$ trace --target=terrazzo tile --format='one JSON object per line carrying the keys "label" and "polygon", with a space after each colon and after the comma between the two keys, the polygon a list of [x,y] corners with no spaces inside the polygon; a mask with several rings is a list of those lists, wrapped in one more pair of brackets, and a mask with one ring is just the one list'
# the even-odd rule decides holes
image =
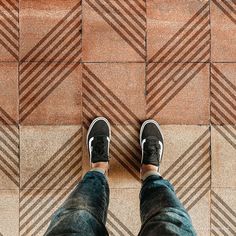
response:
{"label": "terrazzo tile", "polygon": [[75,181],[72,185],[68,183],[70,185],[70,189],[60,189],[54,190],[50,189],[46,190],[40,189],[22,189],[20,192],[20,236],[28,236],[32,235],[43,236],[47,229],[49,225],[50,220],[53,213],[58,209],[68,196],[68,195],[71,190],[73,184],[74,187]]}
{"label": "terrazzo tile", "polygon": [[231,177],[235,175],[236,163],[235,155],[236,143],[236,126],[218,126],[214,125],[211,129],[211,138],[212,160],[212,187],[225,187],[236,188],[236,179]]}
{"label": "terrazzo tile", "polygon": [[0,235],[7,236],[11,236],[13,235],[18,236],[19,234],[19,191],[17,190],[0,190],[0,198],[1,196],[0,207],[1,210],[0,215]]}
{"label": "terrazzo tile", "polygon": [[17,63],[14,63],[0,62],[0,124],[16,124],[18,121],[18,74]]}
{"label": "terrazzo tile", "polygon": [[196,0],[188,1],[180,0],[151,0],[147,2],[147,55],[149,62],[201,62],[209,61],[210,47],[210,34],[209,11],[209,0],[203,0],[202,1]]}
{"label": "terrazzo tile", "polygon": [[19,134],[18,127],[13,125],[0,125],[0,190],[3,189],[7,189],[9,190],[14,189],[18,189],[19,187]]}
{"label": "terrazzo tile", "polygon": [[140,189],[126,189],[112,188],[110,195],[110,200],[108,212],[107,222],[106,226],[110,235],[133,235],[131,236],[137,235],[141,227],[140,217],[139,212],[139,193]]}
{"label": "terrazzo tile", "polygon": [[21,160],[20,164],[21,188],[26,189],[57,189],[68,188],[68,185],[75,180],[79,181],[81,177],[82,169],[82,130],[80,126],[21,126],[20,132],[21,136],[20,149],[20,156]]}
{"label": "terrazzo tile", "polygon": [[213,188],[211,194],[211,235],[235,235],[236,231],[236,188],[226,188],[223,187],[219,188]]}
{"label": "terrazzo tile", "polygon": [[147,68],[147,84],[146,88],[147,94],[147,118],[152,117],[158,120],[160,124],[209,124],[210,116],[209,77],[209,64],[201,63],[150,63]]}
{"label": "terrazzo tile", "polygon": [[104,1],[86,0],[83,3],[83,61],[88,62],[113,62],[144,61],[146,56],[145,49],[145,31],[146,27],[145,10],[145,1],[139,0]]}
{"label": "terrazzo tile", "polygon": [[19,108],[20,118],[20,123],[24,125],[40,125],[49,124],[53,125],[74,124],[81,124],[81,113],[82,109],[81,104],[82,101],[81,96],[82,84],[81,65],[77,63],[47,63],[43,62],[33,63],[23,63],[20,68],[19,96],[20,110]]}
{"label": "terrazzo tile", "polygon": [[211,3],[211,55],[212,61],[217,62],[236,62],[236,56],[235,52],[236,48],[236,41],[235,37],[236,31],[236,19],[235,14],[236,8],[235,1],[233,0],[224,1],[220,0],[212,0]]}
{"label": "terrazzo tile", "polygon": [[81,10],[81,1],[73,0],[64,1],[62,0],[45,1],[47,0],[37,1],[28,0],[24,1],[21,1],[20,8],[20,55],[21,61],[66,61],[70,62],[75,61],[79,61],[81,57],[81,24],[82,26],[81,17],[82,19]]}
{"label": "terrazzo tile", "polygon": [[97,116],[102,116],[109,117],[112,124],[117,124],[138,125],[141,120],[145,119],[145,65],[140,63],[128,63],[130,64],[122,63],[109,63],[105,64],[95,63],[89,64],[87,63],[83,65],[83,116],[84,120],[83,121],[87,127],[91,120]]}
{"label": "terrazzo tile", "polygon": [[236,76],[235,78],[236,72],[236,63],[215,63],[211,65],[211,123],[218,125],[218,124],[235,125],[236,123],[236,106],[235,108],[236,100]]}
{"label": "terrazzo tile", "polygon": [[18,61],[19,51],[19,13],[18,15],[19,9],[19,0],[7,1],[9,0],[1,0],[0,9],[0,33],[1,31],[0,38],[0,61],[9,61],[13,62]]}

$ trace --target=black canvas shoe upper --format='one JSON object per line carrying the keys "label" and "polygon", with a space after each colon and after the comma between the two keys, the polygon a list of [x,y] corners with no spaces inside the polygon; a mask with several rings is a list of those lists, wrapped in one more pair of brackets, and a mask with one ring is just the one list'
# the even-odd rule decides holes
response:
{"label": "black canvas shoe upper", "polygon": [[159,125],[153,120],[149,120],[145,122],[144,122],[141,128],[140,135],[140,140],[142,151],[142,164],[151,164],[159,167],[162,158],[163,152],[163,137],[160,130]]}
{"label": "black canvas shoe upper", "polygon": [[110,133],[110,127],[109,123],[106,118],[101,117],[97,117],[99,118],[94,119],[89,128],[87,136],[87,144],[89,152],[90,157],[90,161],[93,163],[100,162],[108,162],[109,160],[109,153]]}

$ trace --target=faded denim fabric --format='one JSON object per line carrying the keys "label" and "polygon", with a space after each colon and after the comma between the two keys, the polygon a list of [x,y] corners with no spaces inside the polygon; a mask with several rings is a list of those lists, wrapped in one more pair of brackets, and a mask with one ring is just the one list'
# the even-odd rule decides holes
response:
{"label": "faded denim fabric", "polygon": [[[109,188],[106,177],[102,173],[95,171],[91,171],[86,174],[81,182],[77,186],[65,202],[54,214],[45,236],[104,236],[108,235],[105,225],[107,216],[107,212],[109,201]],[[172,186],[168,181],[157,175],[150,175],[142,184],[142,188],[140,194],[140,213],[142,225],[139,236],[169,236],[173,235],[184,236],[196,235],[192,225],[190,217],[176,196]]]}

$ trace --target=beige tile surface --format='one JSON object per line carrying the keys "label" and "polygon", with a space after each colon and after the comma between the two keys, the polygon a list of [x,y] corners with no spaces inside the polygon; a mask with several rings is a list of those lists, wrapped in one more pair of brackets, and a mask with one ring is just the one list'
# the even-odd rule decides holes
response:
{"label": "beige tile surface", "polygon": [[20,161],[21,188],[48,189],[54,189],[67,188],[75,180],[79,181],[82,173],[82,129],[78,126],[22,126],[20,132],[21,136],[20,149],[21,163]]}
{"label": "beige tile surface", "polygon": [[235,134],[236,134],[235,130],[236,126],[212,126],[211,138],[212,158],[212,187],[225,187],[236,188],[236,179],[231,177],[234,176],[236,166],[235,151],[236,145]]}
{"label": "beige tile surface", "polygon": [[211,235],[234,235],[236,231],[235,220],[236,222],[236,189],[234,188],[226,188],[223,187],[219,188],[212,188],[211,197],[211,207],[212,205],[211,214]]}
{"label": "beige tile surface", "polygon": [[0,216],[0,235],[6,236],[10,236],[14,235],[18,236],[19,234],[19,191],[17,190],[0,190],[1,201],[0,202],[0,207],[1,211]]}
{"label": "beige tile surface", "polygon": [[212,61],[217,62],[235,62],[236,60],[235,49],[236,51],[236,41],[235,37],[236,29],[235,6],[235,2],[232,0],[225,1],[217,0],[212,0],[210,6],[211,4],[211,35]]}
{"label": "beige tile surface", "polygon": [[19,161],[20,163],[19,154],[19,131],[17,126],[11,125],[0,125],[0,190],[3,189],[18,189],[19,187],[19,171]]}

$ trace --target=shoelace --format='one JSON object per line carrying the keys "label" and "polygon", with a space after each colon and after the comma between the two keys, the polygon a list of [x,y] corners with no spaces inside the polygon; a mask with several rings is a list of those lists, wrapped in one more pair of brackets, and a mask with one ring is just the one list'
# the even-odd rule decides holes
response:
{"label": "shoelace", "polygon": [[92,149],[93,155],[99,155],[101,157],[106,157],[107,155],[107,137],[102,136],[98,137],[100,136],[96,137],[95,137],[93,141],[93,151]]}
{"label": "shoelace", "polygon": [[158,140],[154,139],[147,139],[145,144],[144,146],[144,150],[147,154],[149,156],[158,155],[156,156],[160,157],[160,147],[161,149],[159,142],[158,144]]}

